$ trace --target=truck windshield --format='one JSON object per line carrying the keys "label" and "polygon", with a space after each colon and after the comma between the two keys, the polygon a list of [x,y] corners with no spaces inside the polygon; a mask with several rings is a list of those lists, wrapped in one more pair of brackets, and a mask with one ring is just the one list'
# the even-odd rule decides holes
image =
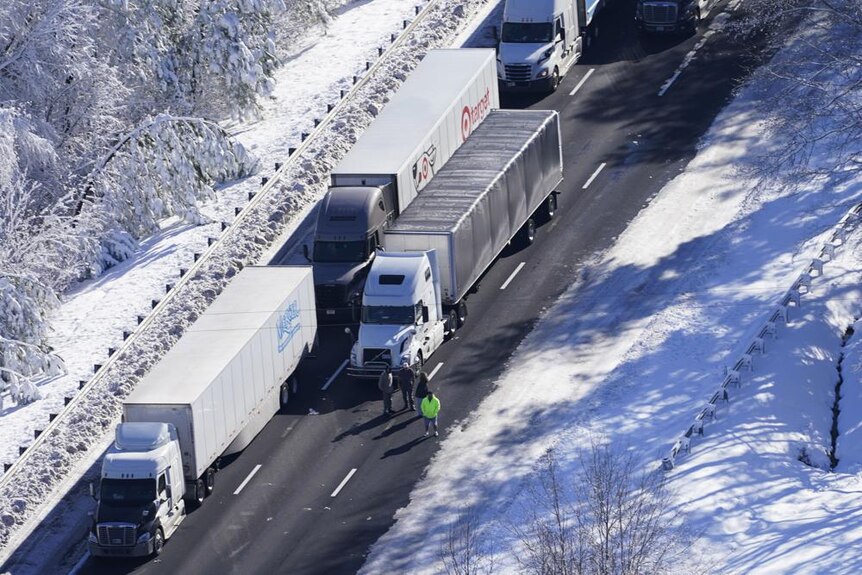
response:
{"label": "truck windshield", "polygon": [[363,306],[361,310],[361,319],[362,323],[371,324],[405,325],[415,325],[417,317],[417,306]]}
{"label": "truck windshield", "polygon": [[349,262],[363,262],[367,257],[366,250],[367,242],[363,241],[316,241],[314,244],[313,261],[324,263]]}
{"label": "truck windshield", "polygon": [[156,480],[151,478],[145,479],[102,479],[100,493],[100,501],[107,505],[114,506],[140,506],[152,502],[156,497]]}
{"label": "truck windshield", "polygon": [[553,28],[552,23],[530,23],[504,22],[502,28],[501,41],[505,43],[548,43],[552,41],[553,37]]}

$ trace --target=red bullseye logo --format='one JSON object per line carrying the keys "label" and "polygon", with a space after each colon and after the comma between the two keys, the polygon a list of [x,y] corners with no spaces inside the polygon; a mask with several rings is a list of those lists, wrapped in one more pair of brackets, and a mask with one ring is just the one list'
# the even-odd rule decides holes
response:
{"label": "red bullseye logo", "polygon": [[469,106],[465,106],[462,111],[461,125],[461,129],[462,141],[465,141],[472,132],[473,124],[471,110]]}
{"label": "red bullseye logo", "polygon": [[424,181],[428,179],[429,175],[430,168],[428,159],[427,157],[423,157],[422,166],[422,177],[421,181]]}

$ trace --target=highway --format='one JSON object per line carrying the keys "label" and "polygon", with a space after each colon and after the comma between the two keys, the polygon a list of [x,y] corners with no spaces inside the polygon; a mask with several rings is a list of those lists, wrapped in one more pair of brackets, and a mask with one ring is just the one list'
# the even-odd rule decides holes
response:
{"label": "highway", "polygon": [[[559,110],[562,119],[565,171],[556,218],[540,227],[534,245],[519,251],[507,250],[481,279],[467,299],[470,317],[462,330],[429,359],[425,370],[433,374],[430,387],[442,397],[441,438],[424,438],[422,424],[414,413],[400,412],[391,418],[382,416],[382,405],[374,383],[351,381],[342,370],[351,341],[340,326],[321,328],[319,350],[300,369],[300,390],[245,451],[226,464],[217,475],[215,493],[185,520],[158,559],[128,562],[87,560],[78,573],[214,574],[289,573],[293,574],[356,573],[370,545],[392,525],[394,512],[408,503],[411,490],[450,428],[464,424],[504,368],[509,357],[540,316],[576,280],[582,263],[608,247],[645,205],[694,156],[696,144],[753,62],[738,44],[719,32],[704,38],[705,26],[695,37],[640,38],[633,25],[634,3],[629,0],[616,0],[601,15],[598,41],[552,95],[503,97],[503,106]],[[696,47],[696,54],[685,68],[679,67]],[[709,18],[728,8],[724,0]],[[396,409],[403,405],[397,393],[394,400]]]}

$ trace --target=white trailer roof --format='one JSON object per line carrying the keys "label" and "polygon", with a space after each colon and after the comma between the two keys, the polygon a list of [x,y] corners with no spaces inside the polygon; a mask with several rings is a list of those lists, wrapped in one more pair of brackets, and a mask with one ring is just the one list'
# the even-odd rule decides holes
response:
{"label": "white trailer roof", "polygon": [[429,135],[457,99],[487,67],[489,61],[493,62],[496,53],[490,49],[440,49],[429,51],[419,65],[415,68],[395,95],[333,171],[338,174],[396,174],[409,162],[414,161],[413,155],[421,141]]}
{"label": "white trailer roof", "polygon": [[[186,404],[194,402],[235,357],[255,334],[271,317],[312,271],[310,266],[250,266],[243,269],[165,355],[140,382],[124,403],[129,404]],[[300,302],[300,305],[313,305],[313,302]]]}

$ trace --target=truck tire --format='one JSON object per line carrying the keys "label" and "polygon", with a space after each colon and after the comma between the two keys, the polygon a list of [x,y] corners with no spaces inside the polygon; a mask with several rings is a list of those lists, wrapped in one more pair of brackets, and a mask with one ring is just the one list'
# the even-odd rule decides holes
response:
{"label": "truck tire", "polygon": [[162,553],[164,545],[164,534],[162,528],[158,527],[154,536],[153,546],[153,550],[152,557],[158,557]]}
{"label": "truck tire", "polygon": [[206,494],[208,496],[212,494],[214,490],[215,478],[215,470],[211,467],[205,472],[205,476],[204,478]]}
{"label": "truck tire", "polygon": [[446,327],[446,335],[447,339],[452,339],[459,325],[459,320],[458,313],[455,308],[449,309]]}
{"label": "truck tire", "polygon": [[556,192],[552,192],[546,199],[543,203],[541,207],[541,216],[544,221],[548,221],[552,220],[555,214],[557,209],[557,205]]}
{"label": "truck tire", "polygon": [[290,386],[289,382],[287,382],[281,386],[280,391],[279,398],[281,407],[284,408],[288,404],[290,396]]}
{"label": "truck tire", "polygon": [[523,248],[530,246],[533,242],[535,238],[536,228],[534,219],[531,216],[524,224],[519,232],[519,239],[518,244]]}
{"label": "truck tire", "polygon": [[199,478],[193,483],[192,488],[193,489],[192,496],[191,504],[193,508],[197,508],[201,506],[205,498],[206,494],[206,487],[203,479]]}
{"label": "truck tire", "polygon": [[457,327],[460,329],[466,322],[468,311],[466,303],[462,301],[458,303],[457,310],[458,323]]}
{"label": "truck tire", "polygon": [[550,87],[550,92],[555,92],[559,86],[561,81],[559,69],[555,66],[552,73]]}

